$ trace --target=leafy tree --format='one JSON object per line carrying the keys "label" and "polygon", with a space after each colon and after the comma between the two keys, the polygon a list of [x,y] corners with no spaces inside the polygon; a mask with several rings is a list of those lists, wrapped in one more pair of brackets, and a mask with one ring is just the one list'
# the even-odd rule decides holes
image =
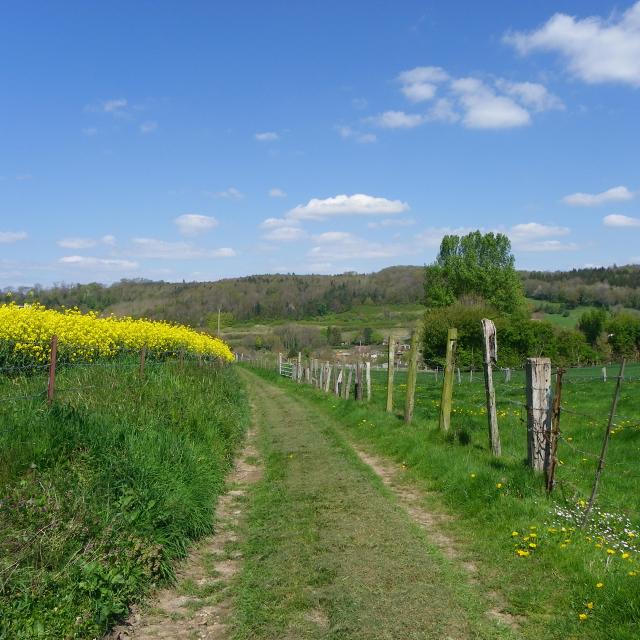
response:
{"label": "leafy tree", "polygon": [[338,327],[332,326],[327,326],[327,344],[334,346],[338,346],[342,344],[342,335],[341,331]]}
{"label": "leafy tree", "polygon": [[438,256],[433,264],[426,267],[425,289],[426,305],[430,307],[442,307],[447,306],[466,296],[481,297],[498,311],[512,313],[524,309],[524,295],[522,285],[514,266],[514,258],[511,252],[511,245],[507,235],[490,233],[482,234],[479,230],[463,236],[448,235],[443,238]]}
{"label": "leafy tree", "polygon": [[632,357],[636,355],[640,345],[640,318],[634,315],[627,313],[620,313],[613,317],[608,325],[609,339],[614,355],[620,357]]}
{"label": "leafy tree", "polygon": [[608,317],[608,315],[606,311],[602,309],[593,309],[583,313],[579,319],[577,327],[585,336],[590,345],[595,346],[598,340],[598,339],[605,329]]}

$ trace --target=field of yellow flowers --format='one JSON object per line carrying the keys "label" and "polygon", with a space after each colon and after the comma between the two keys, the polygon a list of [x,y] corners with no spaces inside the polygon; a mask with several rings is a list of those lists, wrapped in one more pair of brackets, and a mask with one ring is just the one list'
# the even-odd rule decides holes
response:
{"label": "field of yellow flowers", "polygon": [[38,304],[21,306],[12,303],[0,305],[0,366],[16,366],[44,364],[49,360],[51,338],[57,335],[59,359],[63,362],[91,362],[98,359],[111,358],[123,353],[138,351],[145,347],[150,356],[183,352],[229,361],[234,359],[230,349],[223,341],[181,325],[124,317],[99,317],[94,313],[82,314],[78,309],[68,309],[61,312],[46,308]]}

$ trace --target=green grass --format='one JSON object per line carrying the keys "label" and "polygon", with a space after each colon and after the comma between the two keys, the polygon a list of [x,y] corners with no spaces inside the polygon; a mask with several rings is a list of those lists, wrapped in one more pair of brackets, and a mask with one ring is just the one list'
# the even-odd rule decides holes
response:
{"label": "green grass", "polygon": [[[545,494],[542,481],[526,468],[526,432],[522,408],[505,401],[524,402],[521,373],[515,374],[508,388],[503,382],[496,385],[504,456],[496,461],[488,453],[482,379],[455,386],[451,434],[442,435],[437,428],[440,387],[432,377],[420,377],[415,423],[406,427],[399,416],[384,413],[382,375],[374,377],[374,399],[371,405],[339,400],[303,385],[296,385],[284,379],[273,382],[314,404],[319,414],[333,414],[349,437],[406,466],[408,479],[432,494],[434,502],[445,506],[455,517],[450,526],[453,534],[467,545],[480,567],[480,579],[487,589],[503,593],[513,614],[527,617],[521,631],[526,638],[573,638],[631,640],[640,636],[640,551],[636,539],[627,534],[640,526],[637,465],[640,437],[636,416],[640,416],[638,366],[628,369],[631,378],[624,383],[619,412],[633,420],[618,419],[597,505],[612,516],[597,514],[591,523],[597,532],[580,532],[570,518],[558,516],[558,512],[580,515],[579,501],[585,498],[591,484],[614,385],[590,379],[600,370],[572,371],[565,385],[563,404],[568,408],[594,417],[562,415],[563,441],[560,446],[559,488],[550,499]],[[396,404],[401,406],[404,399],[403,379],[399,374]],[[529,557],[517,557],[516,547],[529,550]],[[616,516],[630,517],[630,523],[617,521]],[[579,614],[588,614],[584,622],[579,620]]]}
{"label": "green grass", "polygon": [[46,383],[42,374],[18,378],[0,378],[0,629],[0,638],[92,638],[100,635],[136,601],[140,601],[153,585],[172,580],[175,560],[185,555],[190,542],[212,531],[215,502],[248,418],[247,404],[233,368],[218,369],[188,365],[181,372],[175,363],[147,363],[144,380],[139,379],[136,361],[112,362],[59,370],[56,401],[49,409],[40,397],[28,399],[22,397],[41,392]]}
{"label": "green grass", "polygon": [[412,521],[369,467],[361,462],[339,432],[335,417],[252,376],[247,376],[261,430],[260,446],[265,462],[265,476],[252,495],[249,507],[245,566],[238,589],[234,639],[319,638],[338,640],[481,638],[485,640],[513,637],[508,628],[498,626],[485,615],[487,604],[483,593],[468,582],[466,575],[431,546],[421,528]]}

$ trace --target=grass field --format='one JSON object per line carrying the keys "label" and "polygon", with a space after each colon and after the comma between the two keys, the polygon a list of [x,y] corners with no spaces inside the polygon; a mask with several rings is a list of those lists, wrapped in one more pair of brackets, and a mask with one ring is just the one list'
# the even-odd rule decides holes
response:
{"label": "grass field", "polygon": [[[400,416],[383,412],[383,372],[375,375],[373,404],[339,400],[304,385],[297,385],[265,371],[264,375],[293,394],[316,404],[317,412],[330,414],[342,424],[346,436],[395,461],[411,481],[423,488],[436,504],[444,505],[454,517],[449,528],[469,546],[480,568],[480,579],[487,589],[504,593],[510,613],[523,619],[524,638],[576,638],[630,640],[640,635],[640,553],[637,536],[640,523],[637,464],[640,438],[636,416],[640,416],[638,366],[628,368],[615,429],[594,516],[583,531],[576,522],[592,481],[613,390],[612,371],[606,384],[597,379],[598,369],[571,371],[564,388],[563,440],[560,445],[559,487],[551,498],[546,496],[541,479],[525,468],[526,436],[522,408],[509,402],[523,402],[522,373],[515,373],[509,385],[497,383],[499,417],[504,455],[499,461],[489,455],[482,379],[455,386],[451,434],[443,436],[437,427],[440,388],[431,373],[420,375],[416,416],[413,425],[405,426]],[[396,407],[402,407],[404,391],[402,375],[398,375]],[[586,416],[569,414],[570,409]]]}
{"label": "grass field", "polygon": [[247,404],[233,368],[200,367],[187,362],[183,371],[176,362],[147,362],[144,379],[139,377],[138,360],[121,360],[59,369],[56,399],[50,409],[43,401],[46,378],[42,369],[24,376],[0,377],[0,638],[93,638],[101,635],[113,620],[125,614],[130,603],[142,600],[154,585],[171,580],[176,559],[185,555],[191,541],[211,531],[216,500],[248,418]]}
{"label": "grass field", "polygon": [[[557,477],[563,492],[584,498],[590,491],[607,421],[619,366],[607,366],[608,382],[602,382],[602,367],[571,369],[564,376],[561,423],[562,437],[559,444]],[[640,471],[636,464],[640,450],[640,365],[627,365],[607,460],[607,467],[599,492],[599,504],[615,510],[627,512],[640,526],[640,501],[636,497]],[[510,382],[506,384],[504,373],[497,372],[495,378],[496,394],[504,462],[516,466],[527,458],[524,371],[513,371]],[[461,374],[462,383],[454,385],[452,417],[452,434],[459,440],[468,438],[471,449],[484,448],[488,442],[485,392],[482,372],[475,371],[472,383],[468,372]],[[437,381],[435,373],[420,372],[418,376],[416,395],[416,415],[423,420],[437,420],[439,415],[442,372]],[[386,371],[372,371],[373,404],[382,408],[386,400]],[[403,409],[406,374],[402,370],[395,376],[396,408]]]}

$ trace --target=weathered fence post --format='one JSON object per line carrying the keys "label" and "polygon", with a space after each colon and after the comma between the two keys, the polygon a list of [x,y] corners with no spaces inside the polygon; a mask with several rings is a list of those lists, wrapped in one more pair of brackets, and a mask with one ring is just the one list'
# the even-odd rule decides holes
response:
{"label": "weathered fence post", "polygon": [[353,372],[352,365],[347,365],[348,367],[348,375],[346,384],[344,385],[343,392],[343,396],[344,400],[349,399],[350,391],[352,380],[352,376]]}
{"label": "weathered fence post", "polygon": [[282,375],[282,353],[279,352],[278,355],[278,374],[281,375]]}
{"label": "weathered fence post", "polygon": [[318,384],[317,386],[321,391],[324,385],[324,375],[325,367],[322,363],[319,367],[319,371]]}
{"label": "weathered fence post", "polygon": [[497,335],[494,323],[489,319],[481,319],[484,342],[484,374],[489,434],[489,443],[492,454],[498,458],[501,454],[501,446],[497,420],[495,393],[493,382],[493,374],[492,367],[493,363],[497,361]]}
{"label": "weathered fence post", "polygon": [[603,367],[602,368],[602,376],[603,382],[607,383],[607,367],[605,366]]}
{"label": "weathered fence post", "polygon": [[342,365],[339,374],[338,371],[338,366],[336,363],[336,371],[334,391],[335,396],[340,397],[340,385],[343,384],[344,376],[344,364]]}
{"label": "weathered fence post", "polygon": [[404,422],[408,424],[412,421],[415,403],[415,393],[417,373],[418,339],[418,329],[414,329],[412,336],[407,374],[407,386],[405,402]]}
{"label": "weathered fence post", "polygon": [[446,353],[446,359],[442,390],[439,425],[441,430],[448,431],[450,427],[450,419],[452,404],[453,380],[453,372],[455,353],[457,342],[457,328],[450,328],[448,331]]}
{"label": "weathered fence post", "polygon": [[362,377],[361,364],[359,360],[356,364],[356,370],[355,374],[356,378],[355,389],[355,398],[357,401],[361,401],[363,397],[362,381]]}
{"label": "weathered fence post", "polygon": [[371,391],[372,393],[371,384],[371,364],[369,360],[365,364],[365,376],[367,395],[367,402],[371,401]]}
{"label": "weathered fence post", "polygon": [[302,366],[302,356],[301,352],[298,352],[297,361],[297,382],[300,383],[302,382],[303,374],[302,376],[303,371]]}
{"label": "weathered fence post", "polygon": [[528,358],[526,365],[526,392],[527,414],[527,433],[528,465],[535,471],[544,472],[548,448],[551,412],[550,403],[551,364],[549,358]]}
{"label": "weathered fence post", "polygon": [[330,389],[330,384],[332,372],[332,368],[333,369],[331,364],[327,362],[326,365],[326,376],[325,385],[324,389],[325,393],[328,393]]}
{"label": "weathered fence post", "polygon": [[457,367],[457,378],[458,384],[461,384],[461,374],[460,367]]}
{"label": "weathered fence post", "polygon": [[618,377],[617,378],[615,390],[608,421],[604,437],[600,456],[592,490],[588,503],[585,509],[584,515],[581,526],[585,524],[596,498],[600,480],[605,464],[607,449],[612,427],[616,412],[625,368],[626,361],[623,357],[621,364]]}
{"label": "weathered fence post", "polygon": [[395,340],[394,336],[390,335],[388,341],[388,358],[387,381],[387,391],[386,412],[393,412],[393,386],[395,362]]}
{"label": "weathered fence post", "polygon": [[565,371],[560,367],[556,373],[556,382],[553,399],[549,448],[549,453],[547,463],[545,470],[547,493],[553,492],[555,481],[555,474],[557,463],[557,450],[560,428],[561,399],[562,389],[562,378]]}
{"label": "weathered fence post", "polygon": [[49,369],[47,395],[47,401],[49,405],[53,402],[55,391],[56,368],[57,362],[57,337],[55,334],[51,339],[51,345]]}

